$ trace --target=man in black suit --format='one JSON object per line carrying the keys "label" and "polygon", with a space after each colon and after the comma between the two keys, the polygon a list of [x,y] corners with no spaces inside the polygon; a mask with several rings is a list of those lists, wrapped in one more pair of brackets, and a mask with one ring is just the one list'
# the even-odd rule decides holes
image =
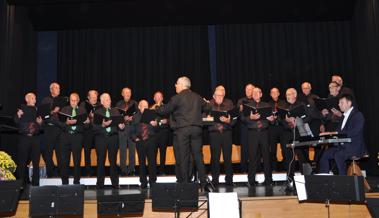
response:
{"label": "man in black suit", "polygon": [[[242,120],[240,123],[240,146],[241,150],[240,155],[240,166],[241,172],[247,172],[248,170],[249,155],[248,154],[248,129],[246,124]],[[253,90],[255,87],[254,85],[249,83],[245,87],[245,97],[240,98],[237,102],[237,107],[239,107],[244,103],[248,104],[252,102],[253,102],[252,95]]]}
{"label": "man in black suit", "polygon": [[156,134],[157,120],[151,120],[149,123],[143,120],[145,109],[148,109],[148,102],[145,100],[141,100],[138,105],[138,111],[133,117],[133,129],[131,137],[136,143],[137,150],[139,163],[139,173],[141,186],[141,190],[147,188],[147,180],[146,158],[148,162],[149,182],[151,188],[155,184],[157,179],[156,172],[156,159],[157,153]]}
{"label": "man in black suit", "polygon": [[[116,163],[117,158],[118,146],[118,130],[125,129],[125,124],[121,123],[116,126],[115,125],[111,125],[113,121],[111,119],[107,121],[103,119],[101,124],[93,123],[93,128],[95,132],[95,142],[97,157],[97,188],[101,190],[104,186],[105,172],[105,161],[107,152],[108,150],[108,157],[110,164],[110,175],[111,179],[112,187],[118,189],[119,187],[119,180]],[[118,110],[115,108],[111,108],[111,99],[109,93],[104,93],[100,96],[100,100],[103,107],[99,109],[95,112],[95,116],[99,115],[103,117],[110,118],[114,116],[120,115]]]}
{"label": "man in black suit", "polygon": [[163,115],[168,114],[172,114],[174,129],[174,152],[177,170],[177,181],[181,183],[190,182],[190,155],[192,154],[198,171],[200,182],[203,188],[206,185],[207,181],[203,159],[202,148],[202,111],[210,107],[206,101],[196,93],[190,90],[191,82],[189,78],[185,77],[179,77],[175,85],[177,94],[170,99],[169,103],[156,109],[157,113]]}
{"label": "man in black suit", "polygon": [[[62,132],[60,138],[61,159],[60,168],[61,174],[62,184],[65,185],[69,183],[69,166],[71,154],[72,152],[74,167],[74,184],[80,184],[80,170],[81,154],[83,138],[84,125],[88,125],[90,119],[86,118],[85,123],[83,121],[63,116],[66,120],[60,120],[60,125]],[[78,106],[80,99],[78,93],[72,93],[69,98],[70,104],[69,106],[66,106],[61,109],[60,113],[67,115],[71,115],[73,117],[87,114],[84,108]]]}
{"label": "man in black suit", "polygon": [[58,169],[54,166],[53,157],[53,151],[55,150],[56,157],[57,163],[59,166],[61,154],[60,156],[59,141],[61,131],[58,125],[58,121],[57,114],[61,108],[54,103],[56,99],[60,98],[60,85],[54,82],[50,84],[50,95],[42,99],[41,105],[49,104],[51,109],[51,113],[49,118],[45,120],[44,131],[44,139],[42,145],[43,146],[42,151],[42,156],[46,164],[46,171],[48,177],[53,177],[58,172],[54,169]]}
{"label": "man in black suit", "polygon": [[[280,143],[283,157],[284,159],[284,153],[286,146],[286,141],[284,137],[283,131],[283,127],[280,116],[274,116],[274,121],[270,122],[269,129],[269,136],[270,154],[271,164],[272,170],[278,171],[277,148],[277,143]],[[276,113],[280,107],[283,109],[287,107],[287,105],[285,101],[281,99],[279,99],[280,93],[278,88],[274,87],[270,90],[270,94],[271,98],[269,102],[268,102],[272,108],[273,112]]]}
{"label": "man in black suit", "polygon": [[[248,179],[249,185],[254,185],[256,184],[255,180],[257,165],[260,160],[257,156],[260,150],[264,165],[265,183],[267,185],[272,185],[272,173],[270,163],[268,135],[268,131],[269,121],[274,122],[274,116],[264,117],[257,113],[251,112],[248,116],[242,115],[241,119],[246,124],[248,128],[249,162],[248,175]],[[271,107],[268,103],[261,101],[262,96],[262,92],[260,88],[256,87],[253,90],[253,102],[246,104],[257,109],[262,108],[269,108]]]}
{"label": "man in black suit", "polygon": [[[89,123],[85,128],[83,134],[84,160],[85,158],[85,172],[87,176],[91,176],[91,151],[94,147],[94,133],[93,128],[91,123]],[[87,94],[87,100],[81,102],[80,107],[81,107],[87,110],[86,111],[91,122],[91,120],[93,120],[94,113],[97,109],[101,107],[100,101],[99,103],[98,100],[98,92],[95,90],[89,90]]]}

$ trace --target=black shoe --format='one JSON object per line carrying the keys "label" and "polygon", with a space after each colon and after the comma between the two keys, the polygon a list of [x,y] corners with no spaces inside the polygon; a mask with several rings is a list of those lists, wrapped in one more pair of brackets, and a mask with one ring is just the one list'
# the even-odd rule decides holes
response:
{"label": "black shoe", "polygon": [[273,182],[271,181],[264,181],[263,184],[265,186],[273,186]]}
{"label": "black shoe", "polygon": [[235,184],[231,181],[227,182],[224,184],[227,186],[233,187],[234,185]]}
{"label": "black shoe", "polygon": [[254,187],[259,185],[259,183],[255,181],[251,182],[248,182],[248,186],[250,187]]}
{"label": "black shoe", "polygon": [[215,187],[219,185],[219,181],[213,181],[212,179],[211,184],[212,182],[213,186],[215,186]]}
{"label": "black shoe", "polygon": [[112,185],[112,189],[120,189],[120,185]]}

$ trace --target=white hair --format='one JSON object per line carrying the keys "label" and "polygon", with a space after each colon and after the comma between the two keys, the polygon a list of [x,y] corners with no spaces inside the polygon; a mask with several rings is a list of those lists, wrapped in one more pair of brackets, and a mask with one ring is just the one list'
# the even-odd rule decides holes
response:
{"label": "white hair", "polygon": [[189,78],[185,76],[181,77],[178,79],[178,82],[182,84],[185,88],[189,89],[191,86],[191,82]]}

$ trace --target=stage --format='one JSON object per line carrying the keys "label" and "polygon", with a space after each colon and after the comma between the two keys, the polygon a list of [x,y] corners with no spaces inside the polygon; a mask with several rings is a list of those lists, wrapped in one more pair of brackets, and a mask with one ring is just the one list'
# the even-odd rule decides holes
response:
{"label": "stage", "polygon": [[[222,183],[216,188],[215,192],[236,192],[241,203],[241,214],[243,218],[250,217],[260,217],[292,217],[328,217],[328,212],[324,203],[299,203],[295,191],[290,191],[286,190],[286,182],[276,180],[272,186],[265,186],[261,184],[252,187],[248,186],[246,182],[236,182],[233,187],[227,186]],[[152,211],[151,189],[141,190],[138,185],[134,184],[125,185],[121,184],[121,189],[112,189],[111,186],[106,185],[105,189],[101,190],[96,190],[94,185],[87,185],[84,194],[84,218],[92,218],[97,217],[97,203],[96,199],[98,195],[110,195],[114,196],[121,195],[142,193],[146,198],[144,206],[145,207],[143,217],[152,218],[161,218],[174,217],[174,213],[170,212]],[[330,204],[330,217],[363,217],[361,218],[371,217],[365,204],[353,204],[349,205],[339,204]],[[12,217],[23,218],[29,217],[29,211],[28,190],[26,189],[21,197],[16,214]],[[190,217],[207,217],[207,203],[205,203],[195,212]],[[207,200],[207,192],[199,192],[199,205],[203,203]],[[138,177],[129,177],[125,178],[120,178],[120,181],[129,182],[138,181]],[[170,176],[159,177],[158,181],[170,182],[174,177]],[[366,198],[379,197],[379,192],[366,193]],[[377,187],[378,178],[372,178],[368,180],[373,187]],[[54,178],[46,181],[41,181],[43,185],[52,185],[53,181],[58,181]],[[190,212],[182,212],[180,217],[187,217]],[[81,181],[89,181],[95,178],[85,178]],[[242,178],[247,175],[235,175]],[[280,173],[275,177],[281,178]],[[261,178],[259,173],[256,178]]]}

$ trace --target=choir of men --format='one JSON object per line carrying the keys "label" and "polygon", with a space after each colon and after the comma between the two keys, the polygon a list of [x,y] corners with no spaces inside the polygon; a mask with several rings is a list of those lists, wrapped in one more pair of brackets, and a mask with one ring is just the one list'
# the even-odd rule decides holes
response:
{"label": "choir of men", "polygon": [[[240,122],[241,141],[241,172],[248,171],[248,181],[250,186],[256,185],[255,178],[257,169],[263,158],[265,181],[266,185],[272,185],[272,170],[278,170],[277,161],[277,143],[280,143],[286,170],[291,178],[294,174],[294,166],[295,154],[299,162],[299,167],[302,171],[303,164],[309,162],[307,147],[291,149],[285,146],[299,137],[299,125],[308,124],[314,136],[336,131],[347,134],[353,141],[340,146],[330,146],[321,157],[321,150],[316,149],[316,161],[321,158],[319,171],[326,174],[330,170],[329,161],[333,159],[337,164],[339,174],[346,174],[346,160],[355,155],[361,155],[365,150],[363,135],[364,118],[357,108],[352,90],[343,86],[343,79],[335,74],[329,84],[329,96],[321,101],[330,102],[326,108],[317,103],[321,98],[311,93],[312,87],[308,81],[301,84],[302,93],[298,95],[296,88],[288,88],[285,93],[285,101],[280,99],[279,88],[271,87],[269,103],[262,101],[263,91],[250,83],[245,86],[245,97],[239,99],[235,107],[232,100],[225,98],[226,91],[223,86],[215,87],[212,101],[207,101],[191,89],[191,80],[186,77],[179,77],[175,85],[176,93],[167,104],[163,104],[163,92],[157,91],[154,95],[154,103],[150,108],[147,100],[142,100],[138,103],[131,98],[132,90],[126,86],[121,92],[123,99],[111,107],[111,96],[107,93],[101,94],[98,101],[98,91],[88,90],[87,99],[79,105],[80,99],[78,93],[71,93],[68,99],[60,95],[60,86],[57,82],[50,85],[50,95],[43,99],[39,108],[35,107],[36,95],[28,92],[25,96],[26,105],[20,105],[14,118],[19,127],[20,138],[18,146],[18,177],[26,183],[26,163],[31,159],[33,163],[32,185],[39,185],[39,161],[41,152],[46,163],[47,173],[49,177],[58,175],[53,160],[53,150],[55,152],[63,185],[69,183],[69,163],[72,152],[74,167],[74,184],[80,184],[80,167],[82,146],[84,147],[86,172],[90,175],[91,158],[91,148],[95,147],[97,155],[97,188],[104,188],[105,162],[107,152],[110,165],[110,175],[113,188],[119,188],[118,169],[116,163],[118,150],[120,153],[120,171],[123,176],[133,174],[135,170],[135,151],[137,147],[141,188],[154,185],[157,178],[157,148],[160,150],[160,170],[164,173],[166,157],[166,149],[169,142],[170,126],[174,133],[173,144],[176,164],[175,169],[177,182],[182,183],[191,182],[192,162],[196,165],[201,186],[205,189],[208,179],[204,166],[202,150],[203,116],[213,117],[213,122],[205,127],[209,133],[211,156],[211,166],[212,184],[219,185],[221,150],[223,155],[226,185],[233,185],[232,148],[232,130],[239,118]],[[299,107],[305,108],[302,116],[289,113]],[[44,131],[44,149],[40,149],[39,135]],[[149,182],[147,178],[147,170],[149,174]],[[127,152],[129,156],[127,165]]]}

